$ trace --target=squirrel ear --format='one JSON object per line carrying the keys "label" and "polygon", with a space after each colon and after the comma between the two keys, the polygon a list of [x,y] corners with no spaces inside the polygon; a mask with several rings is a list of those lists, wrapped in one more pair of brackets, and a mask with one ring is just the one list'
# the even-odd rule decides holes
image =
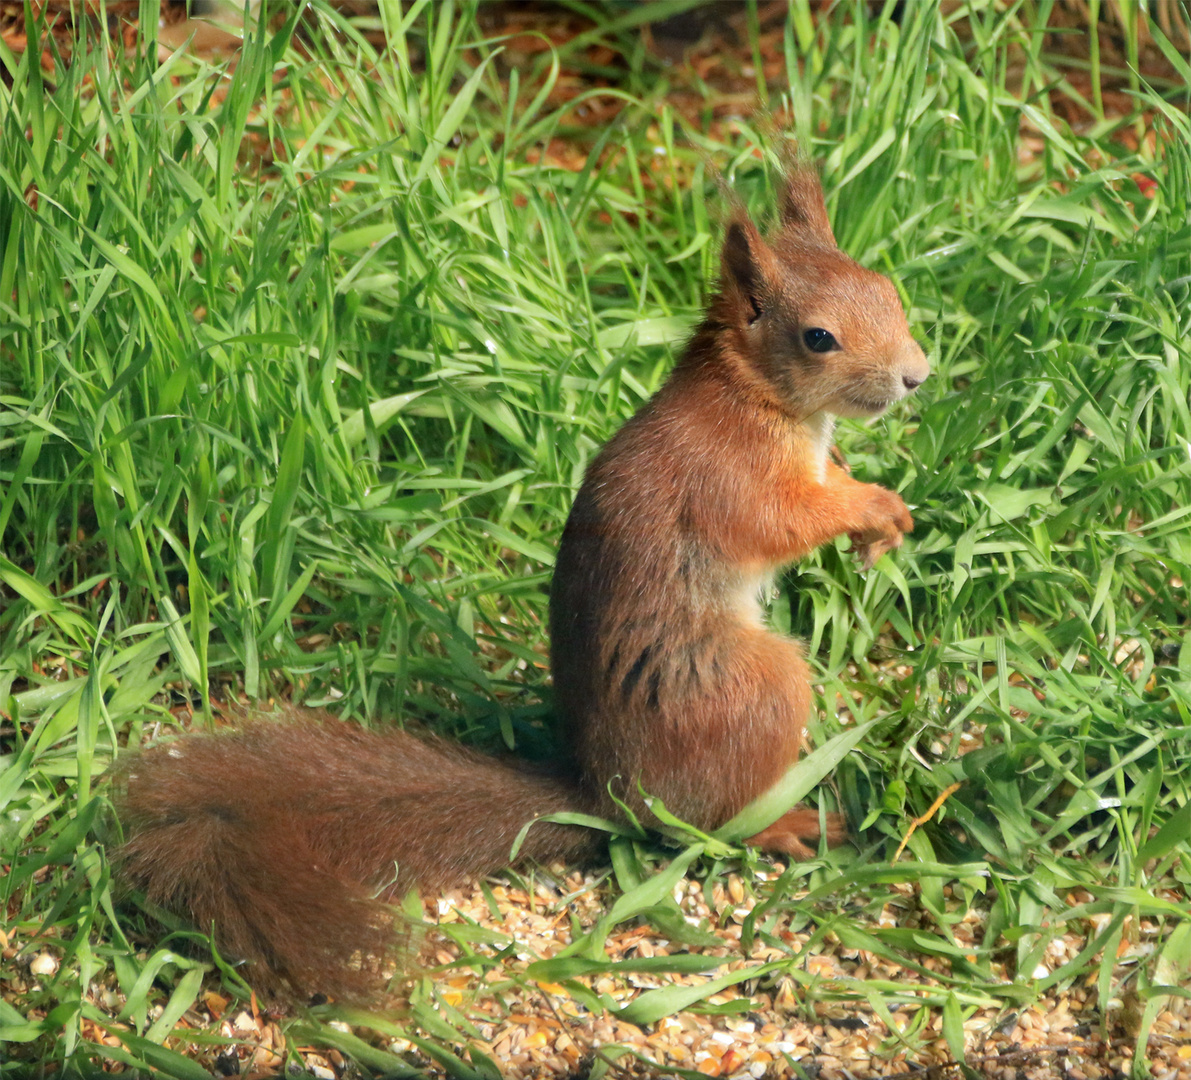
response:
{"label": "squirrel ear", "polygon": [[780,204],[780,214],[783,227],[806,234],[822,243],[835,247],[836,243],[827,214],[821,183],[816,171],[810,165],[800,165],[791,169],[787,174]]}
{"label": "squirrel ear", "polygon": [[743,292],[755,292],[760,285],[761,275],[754,252],[755,243],[760,238],[749,222],[736,219],[729,224],[723,247],[722,264],[725,283],[732,282]]}
{"label": "squirrel ear", "polygon": [[734,218],[728,226],[722,252],[722,277],[725,292],[739,296],[744,301],[746,321],[750,324],[763,314],[766,274],[765,265],[772,256],[757,230],[747,218]]}

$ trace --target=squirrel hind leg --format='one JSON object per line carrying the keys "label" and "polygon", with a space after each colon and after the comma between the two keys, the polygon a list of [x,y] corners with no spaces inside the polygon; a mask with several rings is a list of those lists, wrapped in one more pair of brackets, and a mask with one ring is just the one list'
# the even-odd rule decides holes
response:
{"label": "squirrel hind leg", "polygon": [[821,827],[819,810],[802,807],[797,807],[788,812],[767,828],[747,839],[746,843],[766,851],[788,855],[798,860],[806,860],[816,857],[817,851],[812,845],[825,837],[828,847],[838,846],[847,840],[848,833],[846,817],[838,813],[826,813],[826,830]]}

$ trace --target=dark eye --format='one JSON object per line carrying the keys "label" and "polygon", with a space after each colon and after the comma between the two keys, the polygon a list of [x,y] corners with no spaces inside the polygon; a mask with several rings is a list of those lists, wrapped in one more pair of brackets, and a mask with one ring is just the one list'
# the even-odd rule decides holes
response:
{"label": "dark eye", "polygon": [[839,349],[839,345],[831,333],[821,328],[810,328],[805,331],[803,337],[806,345],[812,352],[821,353]]}

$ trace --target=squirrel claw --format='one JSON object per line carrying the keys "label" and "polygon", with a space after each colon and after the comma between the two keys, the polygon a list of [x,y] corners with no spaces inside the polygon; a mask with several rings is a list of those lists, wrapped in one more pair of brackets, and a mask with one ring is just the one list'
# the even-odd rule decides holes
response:
{"label": "squirrel claw", "polygon": [[881,553],[874,552],[872,545],[863,545],[859,547],[851,549],[857,555],[858,568],[862,573],[870,570],[879,558]]}
{"label": "squirrel claw", "polygon": [[855,555],[859,564],[859,568],[862,572],[866,572],[872,568],[882,555],[900,546],[902,542],[901,533],[894,539],[887,539],[867,542],[861,539],[860,534],[853,533],[849,535],[853,545],[848,549],[848,553]]}

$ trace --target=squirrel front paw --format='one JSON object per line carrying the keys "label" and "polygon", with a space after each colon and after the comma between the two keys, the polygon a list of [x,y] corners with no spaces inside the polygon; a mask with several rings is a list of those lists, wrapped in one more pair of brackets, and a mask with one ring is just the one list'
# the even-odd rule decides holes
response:
{"label": "squirrel front paw", "polygon": [[852,544],[851,552],[857,555],[862,570],[869,570],[883,554],[902,545],[904,534],[913,530],[913,518],[899,494],[872,484],[872,497],[865,514],[863,528],[849,533]]}

